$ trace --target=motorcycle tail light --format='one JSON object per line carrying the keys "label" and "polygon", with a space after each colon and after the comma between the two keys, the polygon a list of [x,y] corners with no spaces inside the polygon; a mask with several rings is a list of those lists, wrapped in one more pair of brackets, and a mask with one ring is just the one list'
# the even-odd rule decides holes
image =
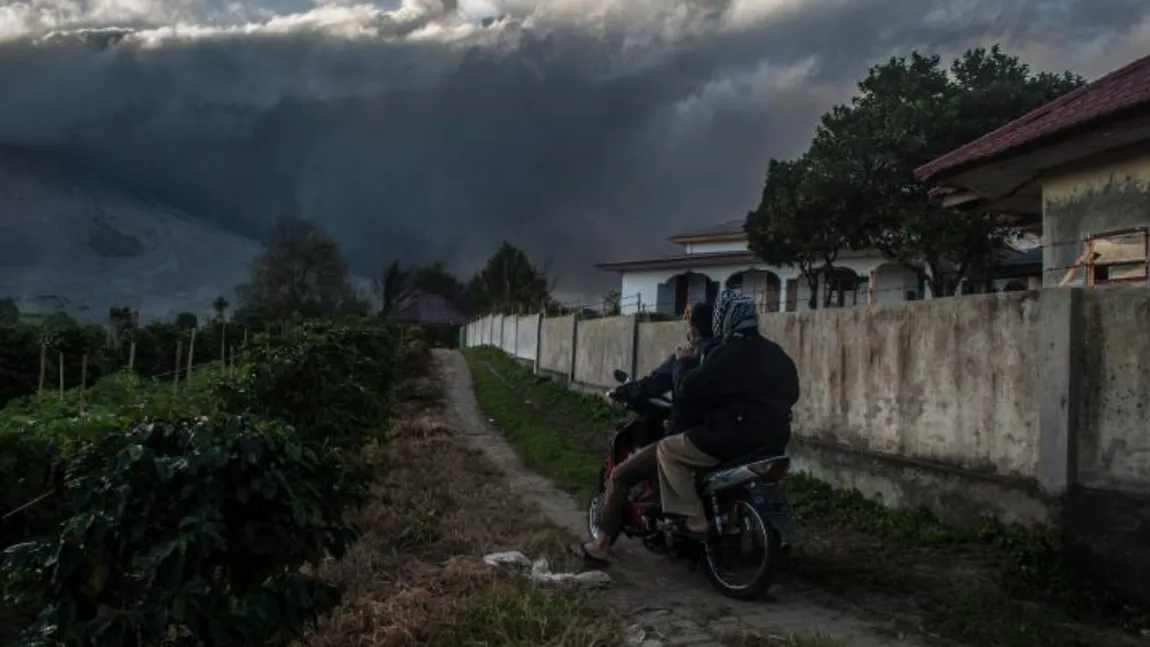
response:
{"label": "motorcycle tail light", "polygon": [[775,483],[782,480],[789,471],[790,463],[790,459],[776,459],[754,463],[748,466],[749,469],[767,483]]}

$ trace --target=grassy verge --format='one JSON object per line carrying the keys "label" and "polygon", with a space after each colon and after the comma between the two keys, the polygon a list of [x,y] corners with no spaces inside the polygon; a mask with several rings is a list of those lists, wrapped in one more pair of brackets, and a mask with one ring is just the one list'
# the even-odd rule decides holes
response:
{"label": "grassy verge", "polygon": [[[1054,541],[1042,531],[1007,527],[988,522],[972,528],[947,527],[926,510],[890,510],[855,491],[837,490],[808,476],[797,474],[788,479],[788,491],[804,541],[794,561],[794,576],[801,582],[900,618],[928,637],[983,647],[1096,647],[1130,644],[1131,631],[1144,626],[1145,613],[1082,578],[1064,561]],[[561,488],[581,495],[596,477],[612,422],[621,416],[595,398],[569,391],[559,383],[537,377],[496,349],[478,348],[465,351],[471,367],[478,403],[517,449],[527,465],[552,479]]]}
{"label": "grassy verge", "polygon": [[467,448],[463,439],[444,426],[439,379],[433,375],[410,382],[401,389],[404,399],[386,444],[367,449],[380,474],[369,503],[355,518],[365,533],[342,560],[325,565],[324,575],[348,588],[343,604],[315,628],[302,644],[312,647],[356,646],[403,647],[423,645],[442,647],[493,646],[607,647],[622,644],[621,622],[596,599],[581,590],[544,588],[488,568],[479,559],[487,552],[518,549],[533,558],[545,557],[563,566],[570,536],[543,521],[538,511],[519,500],[506,486],[501,474],[482,456]]}

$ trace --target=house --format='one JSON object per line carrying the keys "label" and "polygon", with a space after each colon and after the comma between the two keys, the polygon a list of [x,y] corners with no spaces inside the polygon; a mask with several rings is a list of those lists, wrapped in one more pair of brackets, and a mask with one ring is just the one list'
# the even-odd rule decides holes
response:
{"label": "house", "polygon": [[[768,266],[759,261],[748,249],[743,219],[727,221],[711,227],[671,236],[670,241],[684,249],[678,254],[650,259],[601,263],[596,267],[621,275],[622,313],[649,312],[664,314],[682,314],[689,303],[715,298],[720,286],[736,288],[753,295],[763,312],[787,312],[807,310],[812,296],[809,283],[797,268]],[[843,251],[840,255],[831,279],[821,275],[817,285],[819,304],[828,299],[832,308],[872,303],[923,299],[927,289],[913,272],[875,252]]]}
{"label": "house", "polygon": [[1075,285],[1090,286],[1119,282],[1147,282],[1147,232],[1150,227],[1150,56],[1147,56],[1041,107],[915,170],[918,180],[930,184],[945,205],[960,207],[969,204],[1042,220],[1043,286]]}
{"label": "house", "polygon": [[466,324],[468,320],[466,316],[446,298],[437,294],[426,294],[420,293],[400,303],[388,317],[397,321],[413,323],[448,325],[454,326]]}

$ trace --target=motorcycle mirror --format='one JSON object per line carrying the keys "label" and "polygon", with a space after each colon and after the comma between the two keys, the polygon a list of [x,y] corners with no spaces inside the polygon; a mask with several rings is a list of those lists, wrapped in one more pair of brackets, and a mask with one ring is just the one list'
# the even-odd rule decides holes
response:
{"label": "motorcycle mirror", "polygon": [[616,381],[621,384],[627,382],[629,378],[629,374],[625,371],[619,369],[615,369],[613,374]]}

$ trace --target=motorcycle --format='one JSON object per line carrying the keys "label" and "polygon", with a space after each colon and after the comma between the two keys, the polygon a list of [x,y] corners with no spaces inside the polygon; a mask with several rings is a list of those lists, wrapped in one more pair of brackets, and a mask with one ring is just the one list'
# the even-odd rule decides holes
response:
{"label": "motorcycle", "polygon": [[[701,563],[710,583],[723,595],[740,600],[754,600],[765,595],[790,552],[794,537],[789,504],[780,484],[790,469],[790,457],[771,453],[757,453],[697,473],[698,491],[704,502],[710,528],[704,539],[686,533],[681,520],[663,515],[656,482],[648,480],[631,489],[621,533],[639,539],[646,548],[657,554],[689,558]],[[598,520],[612,470],[641,448],[662,438],[673,405],[669,398],[655,397],[622,403],[611,395],[616,391],[608,391],[609,399],[633,411],[637,416],[617,426],[587,508],[587,530],[596,540],[603,535]],[[729,569],[733,566],[748,566],[749,576],[740,580]],[[630,383],[630,377],[625,371],[615,370],[614,377],[622,386]]]}

